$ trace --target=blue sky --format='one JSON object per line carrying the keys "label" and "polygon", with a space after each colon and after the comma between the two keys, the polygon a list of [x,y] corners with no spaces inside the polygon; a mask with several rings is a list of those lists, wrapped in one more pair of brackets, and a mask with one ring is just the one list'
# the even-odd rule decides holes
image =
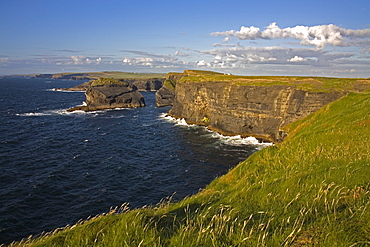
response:
{"label": "blue sky", "polygon": [[133,72],[177,72],[187,69],[202,69],[244,75],[303,75],[346,77],[370,77],[370,0],[315,0],[311,1],[287,0],[278,1],[272,0],[217,0],[177,1],[131,0],[0,0],[0,75],[34,73],[79,72],[114,70]]}

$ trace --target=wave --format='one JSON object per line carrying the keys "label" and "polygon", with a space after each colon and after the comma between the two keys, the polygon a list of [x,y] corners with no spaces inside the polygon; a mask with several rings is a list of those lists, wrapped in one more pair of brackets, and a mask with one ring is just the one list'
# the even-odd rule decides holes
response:
{"label": "wave", "polygon": [[44,116],[51,115],[51,114],[43,112],[31,112],[27,113],[15,114],[16,116],[20,116],[25,117],[25,116],[29,117],[27,116],[33,117]]}
{"label": "wave", "polygon": [[226,136],[214,131],[208,129],[207,127],[193,124],[188,124],[183,118],[179,119],[170,116],[165,113],[161,113],[159,117],[164,120],[175,124],[175,125],[191,127],[196,127],[203,128],[208,132],[211,137],[217,139],[221,142],[228,145],[238,146],[243,145],[255,145],[260,147],[261,148],[273,145],[273,143],[264,142],[260,142],[259,140],[254,137],[243,137],[239,135],[231,136]]}
{"label": "wave", "polygon": [[[47,110],[39,112],[33,112],[19,113],[15,114],[16,116],[25,117],[31,117],[54,116],[60,115],[73,116],[81,116],[85,115],[89,116],[102,116],[107,115],[104,113],[115,111],[130,111],[134,109],[135,108],[115,108],[113,109],[105,109],[93,111],[88,111],[76,110],[71,112],[67,109],[63,109]],[[104,117],[109,118],[119,118],[126,117],[126,115],[119,114],[115,114],[115,115],[110,114]],[[82,102],[82,106],[87,106],[86,102]],[[134,118],[138,117],[139,116],[135,115]]]}
{"label": "wave", "polygon": [[92,112],[78,111],[68,112],[67,109],[58,109],[54,110],[48,110],[40,112],[35,112],[19,113],[15,114],[16,116],[27,117],[36,117],[47,116],[58,115],[62,115],[83,114],[90,114],[95,113],[97,112]]}
{"label": "wave", "polygon": [[199,126],[194,124],[189,124],[186,122],[184,118],[178,119],[170,116],[165,113],[163,113],[159,115],[160,118],[173,123],[176,125],[192,127],[197,126]]}
{"label": "wave", "polygon": [[52,88],[50,89],[46,89],[46,91],[62,92],[71,93],[84,93],[86,92],[82,90],[78,91],[79,90],[75,91],[67,90],[59,88]]}
{"label": "wave", "polygon": [[273,143],[264,142],[260,142],[259,140],[254,137],[250,136],[251,137],[243,137],[239,135],[233,136],[225,136],[213,131],[206,129],[211,132],[212,132],[212,137],[220,139],[220,141],[226,144],[235,146],[248,145],[254,145],[262,147],[269,146],[273,145]]}

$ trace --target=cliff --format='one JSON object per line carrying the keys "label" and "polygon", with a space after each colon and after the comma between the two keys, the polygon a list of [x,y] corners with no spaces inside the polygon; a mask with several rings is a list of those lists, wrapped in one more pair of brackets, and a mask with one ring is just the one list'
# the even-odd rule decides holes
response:
{"label": "cliff", "polygon": [[[136,90],[143,91],[154,91],[158,90],[163,86],[164,78],[154,78],[140,79],[129,78],[125,79],[115,79],[121,82],[118,83],[122,84],[122,83],[126,84]],[[83,83],[71,88],[61,89],[58,90],[73,91],[83,91],[87,90],[90,86],[93,80]]]}
{"label": "cliff", "polygon": [[140,91],[156,91],[158,90],[163,86],[164,78],[150,78],[148,79],[122,79],[122,81],[127,82],[130,86],[135,87]]}
{"label": "cliff", "polygon": [[124,108],[132,108],[141,107],[145,106],[145,102],[144,98],[141,93],[137,91],[126,83],[119,83],[119,81],[111,79],[100,79],[89,82],[90,84],[85,93],[86,97],[86,105],[74,107],[68,110],[70,112],[78,110],[87,111],[92,111],[105,109]]}
{"label": "cliff", "polygon": [[175,89],[177,82],[183,78],[183,77],[187,77],[193,75],[223,75],[220,73],[209,71],[189,70],[185,70],[184,73],[168,73],[164,81],[163,86],[163,87],[159,89],[156,93],[156,105],[159,107],[168,106],[172,106],[174,101],[175,95]]}
{"label": "cliff", "polygon": [[[327,82],[317,81],[311,78],[267,78],[255,77],[241,78],[225,75],[214,77],[199,77],[195,76],[183,78],[177,81],[173,106],[168,114],[177,118],[184,118],[186,123],[204,125],[211,129],[226,135],[232,135],[253,136],[260,139],[275,142],[281,142],[287,134],[281,128],[314,112],[331,102],[345,95],[349,91],[342,89],[332,90],[324,87]],[[364,89],[370,87],[369,80],[354,80],[346,83],[346,88],[359,88]]]}
{"label": "cliff", "polygon": [[183,73],[168,73],[164,81],[163,85],[156,93],[156,103],[157,107],[170,106],[172,107],[175,96],[175,89],[177,81],[181,79],[183,77],[187,75]]}

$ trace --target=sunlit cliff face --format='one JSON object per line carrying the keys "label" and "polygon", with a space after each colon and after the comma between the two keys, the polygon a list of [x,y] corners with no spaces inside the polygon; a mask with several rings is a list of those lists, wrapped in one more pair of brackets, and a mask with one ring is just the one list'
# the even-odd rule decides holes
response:
{"label": "sunlit cliff face", "polygon": [[252,136],[274,142],[281,142],[286,134],[280,130],[281,127],[292,122],[302,118],[316,111],[325,105],[337,99],[344,94],[340,92],[323,93],[319,92],[307,92],[295,89],[289,86],[279,86],[279,85],[268,87],[232,85],[226,82],[205,82],[199,83],[185,82],[177,83],[174,104],[169,114],[175,117],[184,118],[187,122],[204,125],[223,134],[230,135],[235,135]]}

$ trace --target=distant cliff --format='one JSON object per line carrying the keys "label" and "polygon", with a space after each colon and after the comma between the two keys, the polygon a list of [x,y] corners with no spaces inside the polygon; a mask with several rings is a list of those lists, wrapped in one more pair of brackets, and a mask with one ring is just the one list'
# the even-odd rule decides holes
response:
{"label": "distant cliff", "polygon": [[[121,83],[125,83],[129,86],[136,90],[143,91],[156,91],[160,89],[163,86],[164,78],[158,78],[138,79],[132,79],[126,78],[128,79],[118,79]],[[63,89],[63,90],[70,91],[84,91],[86,90],[90,87],[92,80],[78,85],[74,87],[70,88]]]}
{"label": "distant cliff", "polygon": [[[189,123],[204,125],[225,135],[232,135],[253,136],[267,141],[278,142],[282,141],[286,134],[281,131],[281,127],[304,117],[316,111],[322,107],[346,94],[348,90],[361,90],[370,88],[370,80],[324,78],[268,77],[238,77],[226,75],[218,76],[200,76],[184,77],[176,82],[175,95],[172,108],[168,114],[177,118],[183,118]],[[340,84],[344,87],[338,89]]]}
{"label": "distant cliff", "polygon": [[93,111],[105,109],[126,108],[132,108],[141,107],[145,106],[145,102],[144,98],[141,93],[136,90],[126,83],[117,80],[111,79],[107,79],[101,78],[101,79],[90,81],[85,93],[86,97],[86,105],[74,107],[68,110],[69,112],[78,110],[87,111]]}
{"label": "distant cliff", "polygon": [[[162,87],[165,80],[166,74],[160,73],[138,73],[115,71],[104,71],[100,72],[95,72],[73,73],[66,73],[44,74],[25,74],[21,75],[5,76],[6,77],[22,77],[31,78],[52,79],[75,80],[96,80],[100,78],[107,78],[119,80],[123,82],[127,82],[129,86],[140,91],[157,91]],[[86,82],[72,88],[64,89],[62,90],[73,91],[85,91],[89,86],[90,82]]]}

